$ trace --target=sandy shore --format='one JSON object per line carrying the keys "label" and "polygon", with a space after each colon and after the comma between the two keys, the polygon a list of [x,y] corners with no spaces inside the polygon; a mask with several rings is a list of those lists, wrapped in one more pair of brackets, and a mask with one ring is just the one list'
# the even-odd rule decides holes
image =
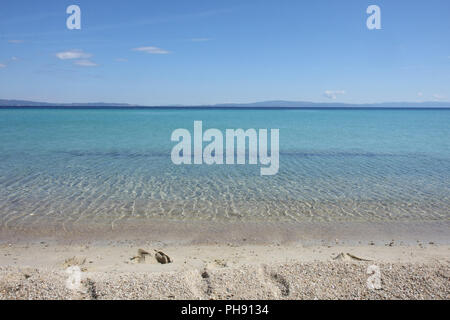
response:
{"label": "sandy shore", "polygon": [[[450,246],[419,242],[414,245],[403,245],[391,242],[380,245],[349,246],[340,244],[311,246],[297,244],[269,245],[177,245],[150,243],[111,242],[106,244],[60,244],[44,242],[21,244],[1,243],[0,248],[0,299],[450,299]],[[367,284],[369,265],[380,270],[380,289],[369,289]],[[67,285],[68,278],[73,277],[73,266],[80,269],[81,284],[75,287]],[[174,261],[168,264],[159,264],[154,255],[154,249],[161,250]],[[151,253],[137,258],[139,248]]]}

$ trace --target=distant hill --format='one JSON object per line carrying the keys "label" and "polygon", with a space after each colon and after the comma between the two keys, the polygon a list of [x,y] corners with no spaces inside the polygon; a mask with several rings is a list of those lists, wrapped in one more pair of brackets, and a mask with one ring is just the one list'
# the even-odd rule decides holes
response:
{"label": "distant hill", "polygon": [[101,102],[97,103],[52,103],[40,102],[21,100],[10,100],[0,99],[0,107],[66,107],[70,108],[71,107],[131,107],[134,106],[129,104],[111,103],[105,103]]}
{"label": "distant hill", "polygon": [[115,107],[121,108],[128,107],[140,107],[138,108],[153,107],[187,107],[206,108],[210,107],[217,108],[347,108],[406,108],[450,108],[450,102],[438,102],[434,101],[426,102],[390,102],[366,104],[356,104],[329,102],[322,102],[290,101],[279,100],[248,103],[233,103],[193,106],[187,105],[153,106],[146,106],[121,103],[106,103],[102,102],[94,103],[52,103],[18,100],[10,100],[0,99],[0,107],[43,107],[66,108],[74,108],[79,107],[83,108],[98,107],[102,108]]}
{"label": "distant hill", "polygon": [[281,100],[279,101],[269,101],[241,104],[232,103],[228,104],[218,104],[214,106],[223,107],[256,107],[261,108],[265,107],[298,108],[306,107],[311,108],[311,107],[324,108],[330,108],[334,107],[339,108],[351,107],[384,108],[417,108],[434,107],[436,108],[441,107],[446,108],[450,108],[450,102],[438,102],[434,101],[430,102],[386,102],[382,103],[360,104],[339,103],[333,102],[322,102],[318,103],[316,102],[294,101],[285,101]]}

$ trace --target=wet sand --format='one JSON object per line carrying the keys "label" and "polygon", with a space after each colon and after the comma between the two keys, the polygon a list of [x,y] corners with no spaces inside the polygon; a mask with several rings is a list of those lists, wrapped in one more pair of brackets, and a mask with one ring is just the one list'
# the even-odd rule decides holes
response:
{"label": "wet sand", "polygon": [[373,242],[377,245],[383,245],[393,239],[399,244],[406,245],[414,245],[419,241],[426,243],[431,242],[450,245],[450,220],[440,220],[356,221],[341,220],[335,221],[316,221],[297,223],[287,223],[279,222],[275,223],[244,221],[240,222],[228,222],[196,220],[175,221],[166,219],[150,218],[152,219],[131,219],[112,225],[101,222],[62,224],[37,223],[28,226],[14,227],[6,227],[0,224],[0,243],[33,243],[43,241],[54,244],[90,243],[103,245],[112,242],[123,242],[140,244],[145,243],[161,243],[167,245],[200,245],[204,244],[217,245],[230,243],[240,245],[254,244],[259,245],[273,244],[334,245],[337,239],[340,244],[353,245],[359,246]]}

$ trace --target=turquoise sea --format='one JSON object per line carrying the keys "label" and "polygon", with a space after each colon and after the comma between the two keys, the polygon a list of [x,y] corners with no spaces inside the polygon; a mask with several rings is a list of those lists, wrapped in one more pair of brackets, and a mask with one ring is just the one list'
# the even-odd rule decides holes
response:
{"label": "turquoise sea", "polygon": [[[450,110],[397,110],[393,109],[379,110],[198,110],[176,109],[0,109],[0,224],[4,227],[29,227],[40,225],[62,226],[100,224],[117,226],[122,222],[137,223],[166,220],[179,221],[257,222],[286,223],[332,221],[448,221],[450,214]],[[176,143],[170,141],[172,131],[178,128],[193,130],[194,120],[202,120],[204,129],[213,128],[224,129],[275,128],[280,129],[280,170],[275,176],[259,176],[259,166],[251,165],[173,165],[169,154]]]}

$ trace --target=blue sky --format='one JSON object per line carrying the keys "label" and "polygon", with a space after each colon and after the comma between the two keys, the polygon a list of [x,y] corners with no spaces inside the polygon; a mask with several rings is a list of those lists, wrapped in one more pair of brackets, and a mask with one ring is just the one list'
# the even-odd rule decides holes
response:
{"label": "blue sky", "polygon": [[[450,101],[450,0],[411,1],[353,0],[338,1],[330,0],[293,1],[283,0],[171,1],[135,0],[131,1],[75,0],[9,0],[0,2],[0,98],[58,102],[123,102],[142,105],[203,104],[273,100],[329,101],[358,103],[392,101]],[[68,30],[66,26],[66,8],[73,3],[81,7],[82,30]],[[368,30],[366,26],[366,9],[371,3],[381,7],[382,30]]]}

